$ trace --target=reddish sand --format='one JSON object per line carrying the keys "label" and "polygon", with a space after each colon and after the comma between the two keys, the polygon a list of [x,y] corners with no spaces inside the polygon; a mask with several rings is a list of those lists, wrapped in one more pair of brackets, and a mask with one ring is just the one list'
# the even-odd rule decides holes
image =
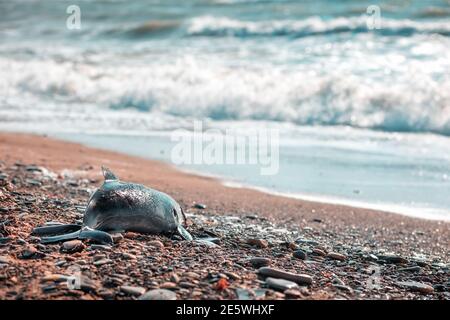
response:
{"label": "reddish sand", "polygon": [[94,149],[77,144],[34,135],[22,134],[0,133],[0,160],[10,165],[18,161],[43,166],[58,172],[65,169],[74,170],[80,168],[93,167],[88,171],[91,178],[101,179],[99,166],[104,165],[111,168],[121,179],[145,184],[168,193],[186,207],[198,202],[206,204],[208,209],[223,214],[255,214],[279,220],[288,221],[303,227],[313,224],[315,228],[337,232],[344,230],[358,229],[359,234],[366,232],[369,237],[390,243],[400,241],[403,250],[418,244],[409,242],[408,234],[420,232],[424,237],[420,247],[423,253],[440,255],[445,260],[450,242],[450,223],[413,218],[402,215],[338,205],[318,203],[270,195],[255,190],[230,188],[224,186],[217,180],[181,172],[167,164],[113,152]]}

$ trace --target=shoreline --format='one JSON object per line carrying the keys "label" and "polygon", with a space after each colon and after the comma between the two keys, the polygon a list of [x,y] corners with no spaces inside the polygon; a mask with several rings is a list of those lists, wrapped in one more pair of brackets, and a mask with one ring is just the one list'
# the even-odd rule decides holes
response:
{"label": "shoreline", "polygon": [[[0,268],[4,265],[17,268],[17,276],[4,278],[0,269],[0,298],[11,299],[20,291],[26,299],[68,298],[105,299],[129,299],[137,296],[123,291],[133,291],[130,286],[153,290],[166,288],[182,299],[241,299],[240,290],[247,290],[256,299],[367,299],[450,299],[449,286],[445,281],[448,269],[450,234],[450,224],[446,222],[414,218],[389,212],[307,201],[277,196],[246,188],[228,188],[217,179],[183,172],[168,164],[37,135],[0,133],[0,173],[4,172],[7,185],[0,188],[0,217],[6,224],[2,239],[11,239],[0,245]],[[81,251],[68,254],[64,250],[66,244],[44,245],[31,235],[32,228],[50,221],[73,223],[83,218],[81,208],[86,204],[88,196],[102,181],[100,165],[109,166],[122,180],[141,183],[169,194],[184,207],[191,220],[190,230],[198,237],[210,233],[218,235],[219,245],[192,244],[160,236],[124,234],[120,243],[106,250],[89,243],[80,243]],[[273,289],[268,282],[260,282],[261,273],[250,261],[259,257],[270,260],[270,266],[282,270],[307,274],[315,280],[292,291]],[[90,271],[90,278],[98,282],[94,289],[85,291],[69,290],[59,284],[67,272],[66,267],[74,263]],[[373,266],[382,268],[383,288],[375,291],[365,286],[368,276],[364,270]],[[225,290],[218,290],[215,283],[225,277],[231,286]],[[156,242],[164,249],[156,254],[149,244]],[[126,279],[116,281],[122,285],[109,285],[110,277]],[[34,252],[31,259],[22,257],[26,249]],[[196,203],[205,204],[205,209],[194,208]],[[150,266],[152,277],[144,276]],[[47,202],[54,199],[57,203],[49,207]],[[304,252],[304,258],[298,259],[298,251]],[[44,287],[41,282],[57,282]],[[258,290],[264,290],[265,296],[258,296]],[[173,265],[170,270],[163,269],[164,265]],[[105,260],[98,266],[96,258]],[[197,285],[188,287],[189,281]],[[205,264],[210,271],[205,273]]]}

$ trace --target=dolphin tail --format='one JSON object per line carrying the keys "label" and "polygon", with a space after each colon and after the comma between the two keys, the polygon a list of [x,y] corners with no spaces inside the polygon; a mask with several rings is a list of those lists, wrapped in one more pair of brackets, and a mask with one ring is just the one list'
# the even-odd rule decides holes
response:
{"label": "dolphin tail", "polygon": [[41,238],[41,243],[52,243],[76,239],[87,239],[104,244],[113,244],[113,239],[111,235],[103,231],[95,230],[88,227],[84,227],[83,229],[71,233],[67,233],[62,235],[46,237]]}
{"label": "dolphin tail", "polygon": [[76,231],[74,232],[61,235],[54,236],[44,237],[41,238],[41,243],[47,244],[48,243],[52,243],[69,240],[78,239],[81,232],[82,231]]}
{"label": "dolphin tail", "polygon": [[118,181],[119,179],[110,169],[104,166],[102,166],[102,171],[105,181]]}
{"label": "dolphin tail", "polygon": [[54,234],[60,234],[64,233],[64,234],[73,232],[81,229],[81,225],[73,224],[65,224],[61,225],[57,225],[47,226],[37,227],[33,229],[32,233],[36,235],[43,236]]}

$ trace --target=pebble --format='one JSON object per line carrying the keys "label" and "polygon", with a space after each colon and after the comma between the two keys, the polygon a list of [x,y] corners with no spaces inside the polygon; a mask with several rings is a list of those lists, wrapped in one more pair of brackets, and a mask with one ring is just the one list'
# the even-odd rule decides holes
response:
{"label": "pebble", "polygon": [[327,257],[332,259],[342,261],[346,260],[346,256],[342,254],[334,252],[329,252],[331,253],[328,253]]}
{"label": "pebble", "polygon": [[269,258],[261,257],[255,257],[250,259],[250,263],[253,267],[257,268],[269,266],[271,264],[271,260]]}
{"label": "pebble", "polygon": [[194,272],[187,272],[182,275],[187,278],[200,279],[200,275]]}
{"label": "pebble", "polygon": [[122,258],[126,259],[127,260],[135,260],[136,258],[136,256],[132,254],[125,252],[123,253],[122,254]]}
{"label": "pebble", "polygon": [[268,277],[279,278],[295,282],[298,284],[303,285],[308,285],[312,284],[312,277],[306,274],[297,274],[280,270],[278,269],[267,267],[263,267],[258,269],[258,273],[263,276]]}
{"label": "pebble", "polygon": [[10,259],[6,256],[0,256],[0,264],[8,264],[10,263]]}
{"label": "pebble", "polygon": [[194,206],[194,208],[201,209],[203,210],[207,208],[208,207],[204,204],[200,203],[196,203]]}
{"label": "pebble", "polygon": [[284,293],[287,297],[294,298],[301,298],[303,296],[300,290],[296,289],[288,289],[284,291]]}
{"label": "pebble", "polygon": [[299,250],[294,251],[293,253],[293,257],[298,258],[296,259],[306,260],[307,258],[307,253],[304,251],[299,249]]}
{"label": "pebble", "polygon": [[51,274],[44,276],[41,280],[42,282],[46,282],[50,281],[55,282],[62,282],[67,281],[68,277],[64,275],[58,274]]}
{"label": "pebble", "polygon": [[134,286],[129,286],[125,285],[120,287],[120,291],[125,293],[126,294],[134,296],[142,296],[146,291],[146,289],[142,287]]}
{"label": "pebble", "polygon": [[404,264],[408,262],[408,260],[400,256],[396,255],[380,255],[379,254],[378,259],[383,260],[387,263],[398,264]]}
{"label": "pebble", "polygon": [[124,239],[124,236],[120,233],[115,233],[111,235],[112,239],[113,239],[113,243],[116,244],[120,242]]}
{"label": "pebble", "polygon": [[340,290],[350,292],[348,293],[352,293],[353,292],[352,288],[349,287],[349,286],[338,284],[333,284],[333,288],[334,287]]}
{"label": "pebble", "polygon": [[313,254],[320,256],[326,256],[326,253],[322,250],[318,248],[314,248],[312,251]]}
{"label": "pebble", "polygon": [[266,248],[268,247],[268,243],[267,240],[261,239],[248,239],[247,242],[249,244],[255,246],[259,248]]}
{"label": "pebble", "polygon": [[177,299],[176,294],[172,291],[164,289],[155,289],[147,292],[141,296],[140,295],[139,300],[175,300]]}
{"label": "pebble", "polygon": [[421,267],[419,266],[414,266],[410,267],[402,268],[398,269],[399,272],[419,272],[421,271]]}
{"label": "pebble", "polygon": [[61,249],[62,252],[70,253],[81,252],[85,247],[85,246],[82,241],[78,240],[70,240],[72,241],[67,241],[62,244]]}
{"label": "pebble", "polygon": [[89,248],[91,250],[96,250],[111,251],[112,247],[108,245],[95,244],[91,244]]}
{"label": "pebble", "polygon": [[177,288],[177,284],[173,282],[164,282],[166,283],[162,283],[159,287],[161,289],[173,289]]}
{"label": "pebble", "polygon": [[132,240],[138,238],[140,235],[138,233],[130,232],[126,232],[124,235],[125,238]]}
{"label": "pebble", "polygon": [[19,256],[23,259],[30,259],[35,257],[36,256],[37,256],[38,251],[35,247],[31,246],[28,246],[28,247],[23,250],[22,249],[21,256]]}
{"label": "pebble", "polygon": [[170,281],[176,283],[180,282],[180,278],[176,273],[172,273],[170,279]]}
{"label": "pebble", "polygon": [[403,282],[397,282],[397,285],[408,288],[409,289],[412,291],[415,291],[426,294],[432,293],[434,292],[434,288],[432,286],[422,283],[414,281],[407,281]]}
{"label": "pebble", "polygon": [[100,259],[96,261],[93,263],[95,266],[99,266],[112,263],[113,261],[110,259],[109,259],[103,258],[105,259]]}
{"label": "pebble", "polygon": [[231,279],[236,280],[240,280],[241,278],[238,274],[231,272],[225,272],[225,276],[226,275]]}
{"label": "pebble", "polygon": [[270,288],[281,291],[285,291],[285,290],[298,288],[298,284],[294,282],[288,280],[275,278],[269,277],[266,278],[266,283],[268,286]]}
{"label": "pebble", "polygon": [[164,248],[164,244],[161,241],[155,240],[147,242],[148,246],[154,247],[159,249],[163,249]]}

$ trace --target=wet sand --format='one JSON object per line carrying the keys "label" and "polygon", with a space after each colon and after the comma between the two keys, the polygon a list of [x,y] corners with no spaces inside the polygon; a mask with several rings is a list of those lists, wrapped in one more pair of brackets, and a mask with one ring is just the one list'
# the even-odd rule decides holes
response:
{"label": "wet sand", "polygon": [[[0,246],[0,298],[109,299],[136,298],[146,290],[167,289],[179,299],[233,299],[246,297],[264,299],[283,298],[415,299],[424,298],[449,299],[448,266],[450,235],[450,223],[413,218],[397,214],[337,205],[317,203],[276,196],[249,189],[227,188],[217,180],[185,173],[163,163],[34,135],[0,133],[0,174],[5,174],[0,196],[0,223],[5,222],[0,230],[4,239]],[[193,233],[199,237],[214,234],[219,238],[217,247],[199,242],[192,246],[183,241],[157,236],[125,234],[125,238],[111,248],[99,248],[89,243],[73,244],[80,247],[74,252],[65,252],[64,245],[42,245],[37,238],[30,235],[32,228],[49,221],[73,222],[82,219],[82,208],[92,191],[102,183],[100,165],[108,166],[123,180],[142,183],[170,194],[189,212]],[[312,284],[303,283],[289,291],[272,288],[257,271],[260,266],[251,259],[256,257],[266,257],[272,268],[309,275],[313,280]],[[72,290],[65,287],[64,276],[72,263],[87,272],[92,283],[79,290]],[[366,270],[381,267],[382,288],[374,290],[366,286],[368,276]],[[206,209],[194,208],[195,203],[206,204]],[[186,283],[194,281],[195,286],[191,287]],[[155,251],[161,244],[164,249]]]}

